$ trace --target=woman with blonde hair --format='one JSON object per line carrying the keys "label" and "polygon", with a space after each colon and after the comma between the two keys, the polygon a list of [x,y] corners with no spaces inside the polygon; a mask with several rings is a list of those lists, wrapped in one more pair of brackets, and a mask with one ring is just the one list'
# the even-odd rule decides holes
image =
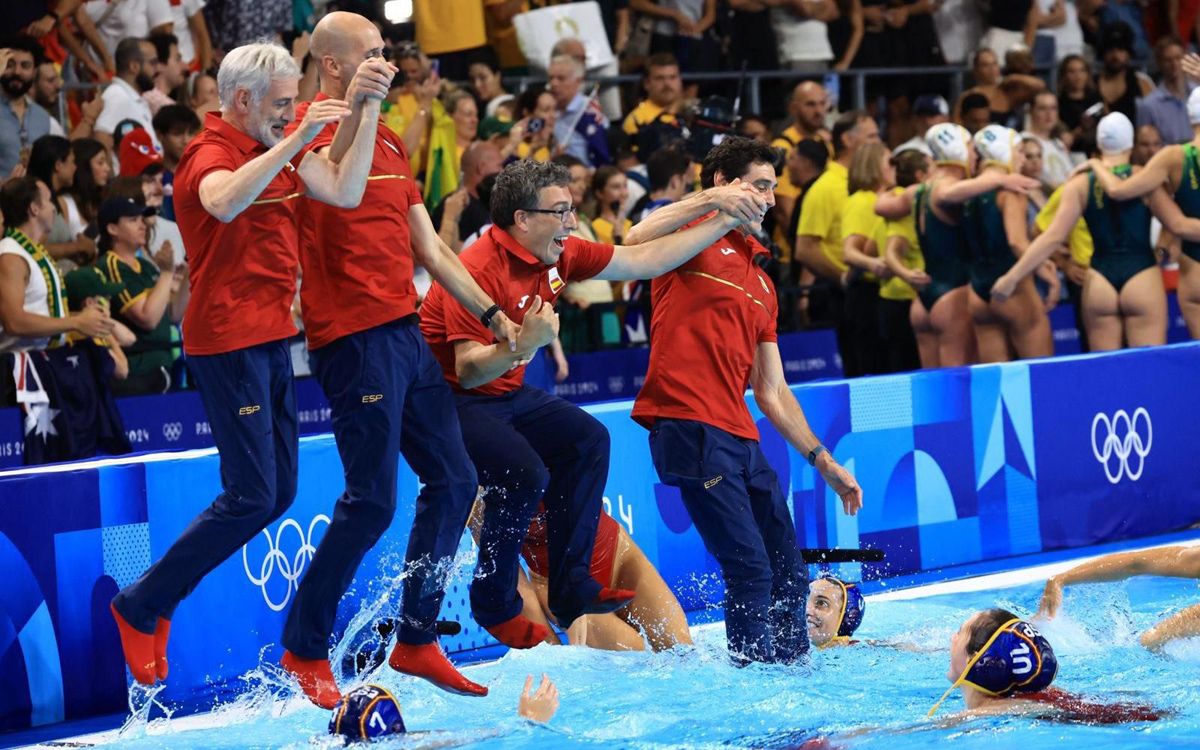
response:
{"label": "woman with blonde hair", "polygon": [[886,241],[886,221],[874,212],[879,193],[892,189],[895,182],[895,173],[887,147],[880,143],[866,143],[856,150],[849,169],[849,197],[845,205],[842,220],[843,258],[849,269],[844,276],[846,318],[849,328],[849,336],[864,374],[877,374],[889,371],[887,346],[880,332],[880,282],[890,278],[892,273],[882,256]]}

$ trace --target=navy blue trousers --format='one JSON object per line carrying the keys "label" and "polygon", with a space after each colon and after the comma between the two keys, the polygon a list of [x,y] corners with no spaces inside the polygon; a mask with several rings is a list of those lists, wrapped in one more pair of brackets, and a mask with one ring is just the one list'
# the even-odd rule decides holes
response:
{"label": "navy blue trousers", "polygon": [[683,502],[708,551],[718,560],[726,586],[726,631],[731,654],[737,661],[792,662],[807,652],[809,645],[805,617],[808,580],[786,498],[757,441],[741,438],[707,424],[688,420],[658,419],[648,436],[653,461],[662,483],[680,488]]}
{"label": "navy blue trousers", "polygon": [[401,453],[422,482],[407,551],[399,640],[413,645],[433,642],[435,624],[444,596],[451,561],[457,549],[477,490],[476,474],[463,445],[454,399],[414,315],[341,338],[312,352],[314,371],[331,406],[333,432],[344,469],[345,491],[337,500],[331,522],[303,578],[285,624],[283,645],[301,658],[327,658],[338,604],[367,552],[391,525],[396,508],[397,466]]}
{"label": "navy blue trousers", "polygon": [[589,568],[609,465],[609,434],[602,424],[579,407],[539,389],[527,386],[503,396],[457,395],[459,416],[467,450],[478,472],[485,505],[477,572],[469,590],[474,618],[487,628],[520,614],[523,602],[517,592],[520,548],[540,501],[546,507],[550,573],[548,598],[550,609],[563,628],[568,626],[597,595],[601,587],[590,575]]}
{"label": "navy blue trousers", "polygon": [[298,428],[292,365],[287,341],[276,341],[217,355],[188,357],[188,363],[204,405],[219,454],[222,491],[215,501],[194,519],[164,555],[143,576],[116,595],[113,604],[120,613],[135,629],[153,633],[158,616],[170,619],[176,607],[208,573],[284,513],[295,498],[297,470]]}

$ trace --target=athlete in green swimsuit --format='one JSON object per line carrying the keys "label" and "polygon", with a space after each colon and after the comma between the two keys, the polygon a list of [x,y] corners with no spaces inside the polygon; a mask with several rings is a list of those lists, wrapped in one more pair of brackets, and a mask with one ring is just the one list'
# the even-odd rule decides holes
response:
{"label": "athlete in green swimsuit", "polygon": [[932,186],[924,184],[918,188],[915,198],[914,209],[917,220],[917,233],[926,265],[925,271],[933,280],[918,293],[923,305],[931,312],[938,299],[951,291],[968,283],[969,279],[968,268],[969,259],[962,226],[951,225],[939,218],[932,208],[931,201]]}
{"label": "athlete in green swimsuit", "polygon": [[[1174,194],[1174,200],[1186,216],[1200,219],[1200,152],[1194,143],[1189,143],[1183,146],[1183,168],[1180,182]],[[1182,240],[1182,253],[1200,263],[1200,242]]]}
{"label": "athlete in green swimsuit", "polygon": [[[1088,175],[1088,198],[1083,217],[1094,240],[1095,249],[1091,267],[1105,277],[1118,292],[1138,273],[1157,264],[1154,252],[1150,242],[1151,211],[1141,198],[1118,202],[1106,196],[1096,181],[1095,173]],[[1113,173],[1125,180],[1133,171],[1128,164],[1112,168]]]}
{"label": "athlete in green swimsuit", "polygon": [[970,253],[968,264],[971,287],[983,301],[990,301],[991,289],[996,280],[1012,267],[1015,262],[1015,257],[1005,229],[1004,222],[997,200],[998,191],[993,191],[969,200],[964,208],[963,227]]}

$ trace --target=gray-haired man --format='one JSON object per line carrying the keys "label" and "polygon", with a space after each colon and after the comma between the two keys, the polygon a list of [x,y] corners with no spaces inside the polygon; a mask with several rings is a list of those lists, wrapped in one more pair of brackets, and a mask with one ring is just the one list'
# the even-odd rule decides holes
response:
{"label": "gray-haired man", "polygon": [[114,598],[112,606],[127,663],[137,682],[150,684],[167,676],[166,642],[174,609],[212,569],[281,515],[292,503],[296,486],[298,432],[292,369],[287,340],[296,333],[290,314],[299,262],[296,214],[302,195],[340,207],[354,207],[361,201],[374,148],[379,102],[385,97],[395,69],[379,58],[362,61],[347,93],[347,101],[367,100],[349,149],[339,163],[303,148],[329,123],[344,120],[351,111],[346,101],[329,99],[312,104],[299,127],[285,137],[285,127],[294,120],[300,71],[285,48],[269,44],[253,44],[234,49],[224,58],[217,78],[222,112],[209,114],[204,131],[185,150],[175,177],[174,203],[179,227],[189,251],[191,298],[184,320],[184,347],[221,456],[222,494],[192,522],[160,560]]}

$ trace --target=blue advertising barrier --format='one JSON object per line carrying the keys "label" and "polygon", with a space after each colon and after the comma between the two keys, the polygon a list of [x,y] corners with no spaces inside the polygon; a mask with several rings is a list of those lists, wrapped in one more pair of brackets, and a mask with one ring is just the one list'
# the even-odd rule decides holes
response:
{"label": "blue advertising barrier", "polygon": [[[198,394],[192,390],[159,395],[121,398],[117,401],[130,442],[136,453],[213,447],[210,428]],[[555,383],[549,357],[539,357],[530,365],[527,380],[568,400],[578,403],[634,398],[642,384],[648,363],[648,349],[625,349],[573,355],[569,358],[571,374],[563,383]],[[819,379],[841,377],[842,373],[834,332],[829,329],[780,335],[779,346],[789,384]],[[330,408],[315,378],[303,377],[296,380],[298,413],[301,435],[321,434],[331,431]],[[0,469],[23,466],[23,421],[18,408],[0,409]]]}
{"label": "blue advertising barrier", "polygon": [[[864,487],[866,505],[857,517],[845,517],[834,494],[749,402],[762,431],[763,447],[789,497],[801,546],[876,547],[887,552],[887,562],[843,571],[873,582],[927,571],[952,577],[953,567],[1184,529],[1200,520],[1200,492],[1193,478],[1191,449],[1200,435],[1200,401],[1188,389],[1200,364],[1200,343],[1155,349],[813,384],[793,388],[814,430]],[[0,728],[17,728],[124,710],[126,681],[116,630],[106,608],[112,595],[155,560],[219,490],[218,458],[212,450],[200,450],[0,473]],[[178,609],[172,628],[171,677],[161,698],[176,705],[198,705],[264,661],[277,660],[283,616],[342,487],[340,461],[329,435],[302,439],[298,497],[285,516],[220,565]],[[675,489],[659,484],[648,454],[646,432],[630,420],[628,401],[587,407],[612,433],[612,467],[605,491],[605,507],[633,536],[690,612],[719,605],[723,594],[714,560],[705,552]],[[355,634],[376,615],[396,612],[399,576],[417,487],[417,477],[401,462],[396,521],[365,562],[340,611],[339,627]],[[465,625],[462,634],[442,639],[445,647],[467,661],[496,646],[470,619],[466,590],[474,555],[466,534],[442,615]]]}

